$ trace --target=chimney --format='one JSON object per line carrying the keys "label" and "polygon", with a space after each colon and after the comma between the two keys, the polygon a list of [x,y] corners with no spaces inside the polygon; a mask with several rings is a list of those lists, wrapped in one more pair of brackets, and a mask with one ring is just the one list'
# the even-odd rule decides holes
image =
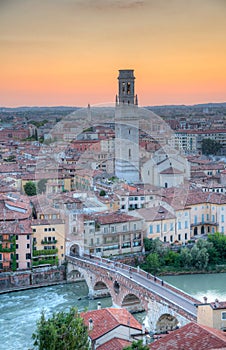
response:
{"label": "chimney", "polygon": [[97,310],[100,310],[101,308],[101,302],[98,302],[97,305]]}
{"label": "chimney", "polygon": [[89,331],[93,330],[93,321],[90,317],[89,322],[89,328],[88,326]]}
{"label": "chimney", "polygon": [[207,304],[207,297],[205,296],[202,298],[204,299],[204,303]]}
{"label": "chimney", "polygon": [[219,306],[219,300],[217,299],[215,299],[215,308],[218,308]]}

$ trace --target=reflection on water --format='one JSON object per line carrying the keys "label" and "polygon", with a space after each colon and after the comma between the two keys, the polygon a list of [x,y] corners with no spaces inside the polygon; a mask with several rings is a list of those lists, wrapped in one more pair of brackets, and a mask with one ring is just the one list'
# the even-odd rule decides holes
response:
{"label": "reflection on water", "polygon": [[226,301],[226,273],[220,273],[216,274],[196,274],[190,275],[168,276],[160,277],[167,282],[191,295],[202,302],[203,302],[203,297],[206,296],[208,302],[213,302],[216,298],[222,301]]}

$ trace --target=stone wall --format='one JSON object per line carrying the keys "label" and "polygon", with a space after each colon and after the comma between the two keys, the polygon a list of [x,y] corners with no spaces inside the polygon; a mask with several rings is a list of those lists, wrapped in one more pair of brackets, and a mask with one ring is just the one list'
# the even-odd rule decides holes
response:
{"label": "stone wall", "polygon": [[17,289],[31,288],[32,286],[47,285],[58,283],[66,280],[66,273],[65,266],[58,267],[52,267],[38,268],[34,270],[21,271],[13,272],[6,272],[0,273],[0,291],[7,291]]}

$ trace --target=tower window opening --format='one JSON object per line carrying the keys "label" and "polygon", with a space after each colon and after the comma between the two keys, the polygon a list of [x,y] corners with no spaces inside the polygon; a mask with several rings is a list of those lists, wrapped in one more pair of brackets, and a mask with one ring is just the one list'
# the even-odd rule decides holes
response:
{"label": "tower window opening", "polygon": [[122,92],[125,93],[125,82],[123,82],[122,85]]}
{"label": "tower window opening", "polygon": [[131,85],[129,81],[127,84],[127,94],[130,94],[131,92]]}
{"label": "tower window opening", "polygon": [[129,159],[131,156],[131,149],[129,149]]}

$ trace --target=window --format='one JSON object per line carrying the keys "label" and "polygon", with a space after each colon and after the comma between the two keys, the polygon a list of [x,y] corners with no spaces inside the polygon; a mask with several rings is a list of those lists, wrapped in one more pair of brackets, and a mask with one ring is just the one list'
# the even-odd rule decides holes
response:
{"label": "window", "polygon": [[129,159],[131,156],[131,149],[129,149],[129,154],[128,152],[129,155]]}
{"label": "window", "polygon": [[32,231],[35,232],[36,232],[36,228],[33,228]]}
{"label": "window", "polygon": [[181,222],[179,220],[178,224],[178,228],[180,231],[181,227]]}
{"label": "window", "polygon": [[0,252],[0,262],[2,259],[2,254]]}
{"label": "window", "polygon": [[209,214],[206,214],[206,220],[209,221]]}
{"label": "window", "polygon": [[224,215],[221,215],[221,220],[223,224],[224,221]]}
{"label": "window", "polygon": [[170,242],[173,242],[173,235],[171,235],[170,238]]}
{"label": "window", "polygon": [[31,248],[30,247],[30,244],[27,244],[27,249]]}
{"label": "window", "polygon": [[222,312],[221,317],[222,315],[222,320],[226,320],[226,312]]}
{"label": "window", "polygon": [[160,224],[157,224],[156,227],[156,232],[159,233],[160,233]]}
{"label": "window", "polygon": [[127,231],[127,225],[123,225],[123,231]]}
{"label": "window", "polygon": [[26,255],[26,260],[27,260],[31,259],[31,255],[32,254],[28,253]]}
{"label": "window", "polygon": [[172,223],[170,223],[170,231],[173,231],[174,227],[174,224]]}
{"label": "window", "polygon": [[138,225],[134,224],[134,230],[137,230],[137,226]]}
{"label": "window", "polygon": [[178,237],[178,241],[181,241],[181,234],[179,234]]}
{"label": "window", "polygon": [[195,215],[194,218],[194,222],[196,225],[198,220],[197,219],[197,215]]}
{"label": "window", "polygon": [[215,215],[212,215],[212,222],[215,222]]}
{"label": "window", "polygon": [[188,221],[185,221],[184,228],[187,229],[188,227]]}
{"label": "window", "polygon": [[44,228],[44,232],[47,232],[48,231],[47,228]]}
{"label": "window", "polygon": [[16,254],[16,260],[19,260],[19,254]]}
{"label": "window", "polygon": [[111,226],[111,232],[115,232],[115,227],[113,226]]}
{"label": "window", "polygon": [[16,240],[18,240],[18,235],[16,235]]}
{"label": "window", "polygon": [[150,225],[149,228],[149,233],[152,234],[153,234],[153,225]]}
{"label": "window", "polygon": [[204,223],[204,214],[202,214],[202,223]]}
{"label": "window", "polygon": [[167,225],[168,224],[164,223],[164,229],[163,229],[165,233],[167,230]]}
{"label": "window", "polygon": [[185,233],[185,240],[187,240],[187,233]]}
{"label": "window", "polygon": [[19,244],[16,244],[16,249],[20,248],[19,247]]}
{"label": "window", "polygon": [[224,233],[224,226],[222,226],[221,229],[221,233]]}
{"label": "window", "polygon": [[52,231],[55,231],[55,228],[52,228]]}

